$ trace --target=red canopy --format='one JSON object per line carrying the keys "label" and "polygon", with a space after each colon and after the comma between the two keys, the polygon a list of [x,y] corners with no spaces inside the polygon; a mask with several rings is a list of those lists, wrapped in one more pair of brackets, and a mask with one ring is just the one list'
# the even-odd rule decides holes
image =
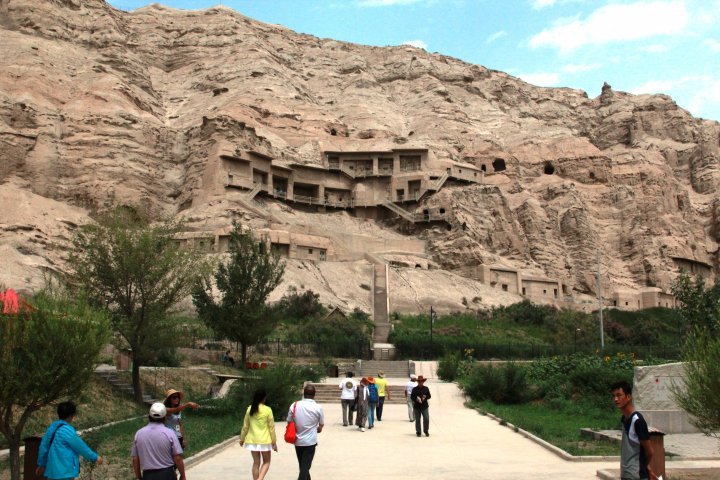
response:
{"label": "red canopy", "polygon": [[19,310],[19,298],[16,292],[11,289],[9,289],[4,292],[0,292],[0,301],[3,305],[2,313],[6,314],[10,313],[17,314]]}

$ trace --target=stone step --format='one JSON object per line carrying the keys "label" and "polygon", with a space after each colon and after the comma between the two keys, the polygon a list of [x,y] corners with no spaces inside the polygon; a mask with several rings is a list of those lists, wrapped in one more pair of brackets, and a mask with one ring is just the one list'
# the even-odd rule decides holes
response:
{"label": "stone step", "polygon": [[[314,383],[316,390],[315,401],[322,403],[339,403],[340,399],[339,378],[337,382],[327,383]],[[406,401],[404,395],[404,386],[398,385],[389,385],[388,387],[390,399],[385,401],[385,403],[392,404],[404,404]]]}

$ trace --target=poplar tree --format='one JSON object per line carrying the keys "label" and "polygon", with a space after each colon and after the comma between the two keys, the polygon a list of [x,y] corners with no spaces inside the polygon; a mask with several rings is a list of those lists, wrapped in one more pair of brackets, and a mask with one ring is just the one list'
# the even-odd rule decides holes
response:
{"label": "poplar tree", "polygon": [[678,308],[680,314],[687,323],[689,329],[684,334],[683,354],[685,375],[683,385],[673,385],[673,392],[680,407],[691,415],[691,422],[705,434],[717,436],[720,431],[720,279],[707,289],[703,278],[697,277],[694,281],[684,274],[678,278],[673,288],[673,293],[680,304]]}
{"label": "poplar tree", "polygon": [[73,239],[74,249],[70,257],[71,277],[75,285],[84,291],[95,306],[108,310],[113,330],[118,333],[125,344],[132,352],[132,381],[135,401],[143,402],[142,386],[140,380],[140,367],[155,358],[158,349],[166,348],[172,344],[174,326],[170,318],[172,311],[180,301],[187,298],[206,264],[203,256],[190,250],[182,250],[174,239],[174,235],[181,230],[182,224],[167,219],[153,224],[132,209],[120,208],[99,218],[98,223],[83,226]]}
{"label": "poplar tree", "polygon": [[243,231],[239,223],[235,223],[229,241],[229,256],[226,261],[220,263],[214,275],[214,285],[220,294],[217,300],[214,296],[212,279],[207,275],[197,283],[193,291],[193,300],[200,318],[219,335],[231,341],[239,342],[241,346],[241,367],[245,367],[247,360],[247,347],[254,345],[269,335],[280,321],[277,311],[266,303],[268,296],[281,283],[285,265],[278,255],[271,252],[265,239],[255,239],[250,231]]}

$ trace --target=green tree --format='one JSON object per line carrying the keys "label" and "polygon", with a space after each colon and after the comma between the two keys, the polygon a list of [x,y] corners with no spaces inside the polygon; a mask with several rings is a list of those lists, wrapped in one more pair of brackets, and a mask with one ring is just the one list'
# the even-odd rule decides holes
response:
{"label": "green tree", "polygon": [[679,311],[690,327],[683,346],[683,356],[685,363],[685,377],[683,386],[674,386],[673,391],[680,406],[693,416],[692,422],[703,432],[715,436],[720,429],[720,279],[711,288],[705,288],[704,280],[698,276],[694,281],[684,274],[678,278],[672,290],[680,304]]}
{"label": "green tree", "polygon": [[132,351],[132,379],[135,401],[143,401],[140,368],[152,361],[160,350],[166,350],[172,346],[173,325],[168,316],[178,303],[189,296],[198,276],[202,274],[206,264],[202,256],[194,252],[180,249],[173,237],[182,228],[180,223],[168,220],[153,224],[135,212],[126,208],[120,208],[101,217],[97,223],[83,226],[73,238],[74,249],[69,259],[73,269],[71,276],[73,283],[86,292],[93,305],[109,310],[112,327]]}
{"label": "green tree", "polygon": [[0,301],[0,430],[8,442],[10,450],[10,480],[20,480],[20,463],[19,451],[24,427],[32,413],[56,400],[78,395],[88,382],[93,371],[101,349],[108,339],[109,325],[104,314],[92,309],[82,300],[71,300],[67,296],[42,292],[31,299],[30,304],[22,305],[17,313],[2,313],[4,309]]}
{"label": "green tree", "polygon": [[255,344],[271,333],[279,321],[278,309],[269,307],[266,303],[268,296],[281,282],[285,265],[277,254],[270,252],[265,239],[256,240],[250,231],[243,231],[239,223],[234,223],[229,244],[229,258],[227,262],[220,263],[214,275],[214,283],[220,294],[220,298],[217,302],[213,295],[213,281],[207,276],[202,277],[196,284],[192,295],[199,317],[218,334],[241,345],[241,364],[244,369],[247,359],[247,347]]}

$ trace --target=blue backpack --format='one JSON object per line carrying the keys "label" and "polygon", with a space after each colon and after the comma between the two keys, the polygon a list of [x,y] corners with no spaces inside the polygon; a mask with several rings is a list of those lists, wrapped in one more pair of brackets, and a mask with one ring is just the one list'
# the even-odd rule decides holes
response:
{"label": "blue backpack", "polygon": [[378,403],[379,399],[379,396],[377,387],[375,384],[371,384],[368,386],[369,392],[369,402],[372,403]]}

